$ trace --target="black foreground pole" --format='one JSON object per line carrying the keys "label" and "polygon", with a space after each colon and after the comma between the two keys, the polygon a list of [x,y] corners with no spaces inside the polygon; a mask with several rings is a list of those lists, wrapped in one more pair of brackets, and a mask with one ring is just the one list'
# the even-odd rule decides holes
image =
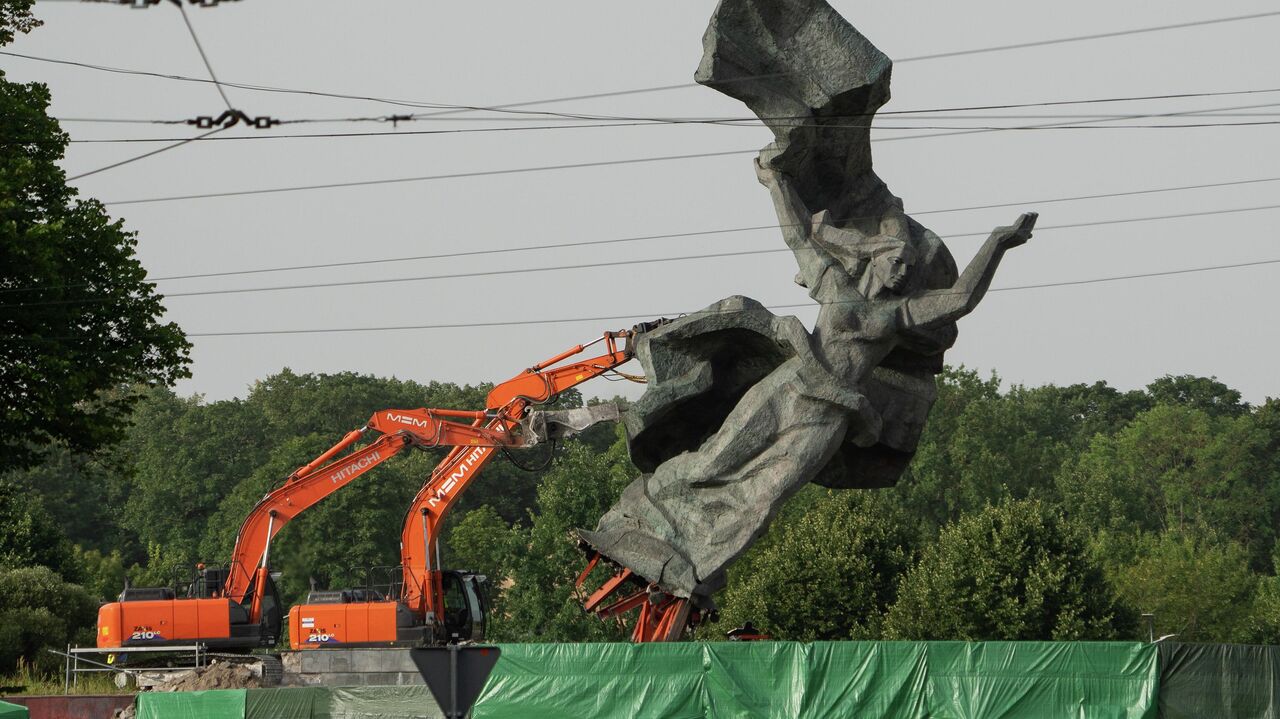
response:
{"label": "black foreground pole", "polygon": [[411,648],[410,653],[413,662],[448,719],[464,719],[479,695],[499,657],[500,650],[493,646],[464,645],[452,644],[442,647]]}

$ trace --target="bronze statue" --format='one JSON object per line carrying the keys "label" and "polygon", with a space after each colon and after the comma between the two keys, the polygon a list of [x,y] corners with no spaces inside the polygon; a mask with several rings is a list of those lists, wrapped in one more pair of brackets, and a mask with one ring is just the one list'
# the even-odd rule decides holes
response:
{"label": "bronze statue", "polygon": [[703,610],[714,606],[710,595],[723,586],[726,568],[764,532],[781,504],[808,481],[841,488],[892,486],[910,461],[934,396],[933,375],[940,370],[942,353],[956,340],[955,322],[981,302],[1004,252],[1029,240],[1037,215],[1025,213],[1012,226],[996,228],[960,276],[940,239],[912,219],[871,169],[868,129],[873,112],[888,99],[889,61],[821,0],[722,0],[707,32],[700,81],[745,100],[775,132],[776,139],[755,162],[757,177],[770,192],[786,242],[800,268],[796,279],[821,306],[812,333],[791,317],[778,317],[748,298],[733,297],[642,336],[637,351],[652,384],[626,418],[632,458],[642,472],[593,531],[579,531],[580,538],[599,554]]}

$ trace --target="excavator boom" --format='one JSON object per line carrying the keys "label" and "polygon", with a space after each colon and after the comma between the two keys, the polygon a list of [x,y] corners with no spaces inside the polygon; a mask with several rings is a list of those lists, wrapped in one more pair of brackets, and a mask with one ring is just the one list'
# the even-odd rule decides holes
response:
{"label": "excavator boom", "polygon": [[[383,646],[477,639],[476,623],[483,627],[483,611],[475,576],[446,570],[439,566],[437,547],[442,524],[451,507],[500,448],[525,447],[538,441],[537,432],[527,429],[533,405],[549,402],[568,389],[613,370],[633,357],[634,336],[665,321],[641,324],[629,331],[607,332],[592,342],[578,345],[535,365],[492,388],[483,411],[451,411],[450,419],[471,420],[439,427],[431,422],[446,415],[437,410],[388,410],[370,419],[370,426],[384,432],[399,429],[411,430],[429,446],[453,446],[413,499],[406,516],[401,537],[401,584],[398,598],[373,597],[366,591],[316,593],[326,602],[294,606],[289,614],[291,645],[295,650],[334,646]],[[603,354],[587,359],[563,363],[601,342],[605,345]],[[446,605],[446,596],[469,596],[471,604],[461,608]],[[425,433],[426,426],[436,427],[442,434]]]}

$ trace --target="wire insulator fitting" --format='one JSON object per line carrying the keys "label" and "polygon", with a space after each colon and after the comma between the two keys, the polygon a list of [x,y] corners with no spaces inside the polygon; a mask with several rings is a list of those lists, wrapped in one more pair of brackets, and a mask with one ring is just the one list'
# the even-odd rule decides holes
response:
{"label": "wire insulator fitting", "polygon": [[227,110],[217,117],[209,116],[199,116],[193,119],[186,120],[185,123],[201,129],[211,129],[217,127],[228,128],[241,123],[248,127],[252,127],[256,129],[268,129],[280,124],[280,120],[267,116],[250,117],[241,110]]}

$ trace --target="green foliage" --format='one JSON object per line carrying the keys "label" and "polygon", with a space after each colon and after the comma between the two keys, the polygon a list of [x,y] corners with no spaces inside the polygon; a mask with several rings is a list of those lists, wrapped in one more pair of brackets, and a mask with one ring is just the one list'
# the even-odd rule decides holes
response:
{"label": "green foliage", "polygon": [[97,603],[81,586],[64,582],[59,575],[46,567],[0,567],[0,672],[11,672],[17,667],[20,660],[37,667],[51,668],[62,664],[62,660],[44,651],[46,647],[62,650],[71,641],[92,641],[92,629],[85,637],[85,629],[91,627],[96,617]]}
{"label": "green foliage", "polygon": [[[0,404],[0,469],[17,469],[38,463],[43,446],[61,442],[75,453],[91,452],[120,440],[139,394],[121,387],[168,383],[187,375],[189,345],[177,325],[160,321],[165,310],[135,253],[136,237],[108,216],[101,202],[77,198],[59,165],[68,137],[47,113],[50,97],[45,85],[9,83],[0,72],[0,261],[0,284],[6,299],[0,308]],[[0,8],[0,44],[33,27],[27,2],[7,2]]]}
{"label": "green foliage", "polygon": [[905,515],[888,503],[882,492],[827,491],[794,520],[781,524],[759,551],[752,551],[733,568],[731,584],[720,596],[721,620],[712,631],[719,633],[749,622],[778,640],[878,639],[884,612],[896,597],[898,577],[908,567],[910,535]]}
{"label": "green foliage", "polygon": [[620,436],[608,452],[599,455],[578,442],[570,443],[558,464],[545,475],[538,491],[536,511],[531,513],[529,528],[513,528],[511,542],[524,549],[512,559],[508,578],[510,585],[499,596],[502,613],[493,624],[494,637],[501,641],[577,641],[619,639],[626,636],[619,628],[586,615],[574,598],[573,581],[586,559],[572,541],[571,533],[574,528],[592,527],[636,473],[627,456],[625,443]]}
{"label": "green foliage", "polygon": [[81,579],[81,584],[90,597],[98,601],[114,601],[122,589],[127,572],[121,554],[117,551],[105,554],[98,550],[84,550],[77,546],[75,550],[75,561],[78,567],[78,575]]}
{"label": "green foliage", "polygon": [[1193,531],[1212,530],[1241,543],[1248,550],[1254,568],[1268,568],[1270,553],[1276,539],[1277,485],[1280,481],[1274,451],[1275,437],[1249,414],[1239,416],[1215,415],[1187,406],[1161,405],[1140,415],[1113,436],[1099,435],[1057,480],[1064,503],[1074,516],[1090,526],[1126,532]]}
{"label": "green foliage", "polygon": [[1057,510],[1037,500],[1005,501],[975,514],[965,516],[942,531],[936,543],[924,548],[920,561],[905,574],[897,600],[885,618],[885,633],[889,638],[910,639],[1023,640],[1041,639],[1070,640],[1111,638],[1131,630],[1131,619],[1115,606],[1112,591],[1097,563],[1087,556],[1087,537]]}
{"label": "green foliage", "polygon": [[27,33],[42,23],[33,17],[30,12],[35,0],[0,0],[0,46],[6,45],[12,42],[16,33]]}
{"label": "green foliage", "polygon": [[1153,382],[1147,386],[1147,393],[1155,403],[1185,406],[1216,416],[1241,416],[1250,410],[1248,404],[1243,402],[1239,392],[1226,386],[1214,377],[1207,378],[1188,375],[1173,376],[1168,375]]}
{"label": "green foliage", "polygon": [[1122,393],[1101,382],[1092,385],[1052,386],[1033,388],[1015,386],[1001,395],[998,377],[983,380],[975,372],[961,368],[948,370],[938,377],[938,397],[925,428],[916,457],[895,490],[908,514],[918,522],[919,541],[931,541],[942,525],[1007,497],[1057,499],[1053,478],[1094,434],[1111,432],[1151,405],[1149,398],[1139,392]]}
{"label": "green foliage", "polygon": [[1249,643],[1264,644],[1280,644],[1280,578],[1272,576],[1259,579],[1258,593],[1256,593],[1246,632]]}
{"label": "green foliage", "polygon": [[142,587],[158,587],[179,585],[189,580],[194,571],[195,559],[180,549],[175,549],[153,542],[148,545],[145,564],[134,564],[126,572],[129,583],[133,586]]}
{"label": "green foliage", "polygon": [[1174,532],[1157,535],[1145,535],[1137,540],[1134,560],[1109,570],[1120,601],[1137,612],[1154,614],[1155,635],[1176,634],[1180,641],[1211,642],[1248,642],[1264,629],[1250,626],[1248,619],[1258,594],[1259,580],[1250,569],[1248,555],[1237,542]]}
{"label": "green foliage", "polygon": [[12,567],[27,567],[41,565],[70,578],[78,578],[78,566],[74,560],[72,547],[55,522],[44,510],[37,496],[25,489],[6,482],[0,482],[0,543],[0,564]]}
{"label": "green foliage", "polygon": [[491,506],[485,505],[464,514],[452,528],[447,539],[451,567],[479,572],[488,576],[491,583],[500,584],[511,574],[512,560],[520,548],[513,543],[519,532],[513,531]]}
{"label": "green foliage", "polygon": [[116,548],[127,542],[128,533],[123,532],[111,514],[112,492],[121,486],[104,463],[105,454],[93,455],[77,454],[60,445],[51,445],[42,452],[40,465],[6,473],[0,481],[12,483],[39,500],[45,510],[71,542],[82,546],[106,549]]}

